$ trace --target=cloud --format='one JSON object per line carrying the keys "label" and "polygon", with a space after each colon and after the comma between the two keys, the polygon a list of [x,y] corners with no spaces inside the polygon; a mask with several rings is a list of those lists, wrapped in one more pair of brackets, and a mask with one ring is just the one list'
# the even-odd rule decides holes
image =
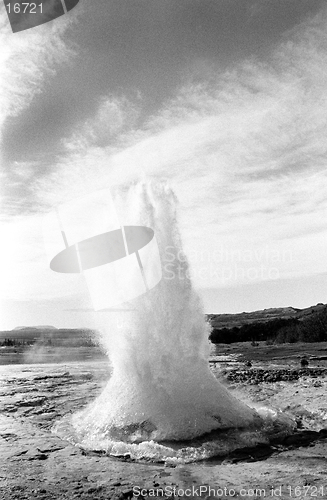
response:
{"label": "cloud", "polygon": [[[160,114],[151,118],[143,129],[124,134],[124,141],[112,141],[110,147],[98,147],[97,136],[102,140],[103,126],[94,127],[94,122],[102,123],[97,117],[76,132],[80,141],[84,138],[89,147],[79,152],[73,146],[74,154],[68,156],[58,165],[60,172],[54,174],[53,180],[59,181],[61,194],[69,186],[65,196],[71,196],[71,185],[76,185],[78,190],[93,188],[98,181],[117,182],[125,180],[141,173],[171,178],[177,185],[193,183],[199,187],[193,196],[193,202],[205,194],[214,199],[219,195],[219,203],[229,207],[245,196],[248,189],[256,191],[258,202],[263,188],[270,191],[270,201],[263,200],[263,209],[280,205],[276,203],[278,196],[277,191],[283,183],[302,175],[305,180],[303,195],[308,178],[324,168],[326,148],[324,139],[326,130],[325,120],[327,103],[325,99],[327,50],[323,35],[326,23],[326,9],[319,16],[289,35],[289,40],[275,49],[267,61],[248,60],[207,83],[186,86],[167,104]],[[284,200],[292,206],[296,197],[295,193]],[[74,145],[76,135],[67,143]],[[46,198],[51,200],[51,193],[46,192]],[[51,190],[54,202],[56,193]]]}
{"label": "cloud", "polygon": [[2,5],[0,12],[0,43],[2,48],[0,56],[0,126],[8,116],[17,116],[31,101],[35,94],[41,91],[41,83],[46,73],[53,71],[56,64],[63,63],[72,54],[72,50],[63,41],[62,35],[72,22],[72,16],[64,16],[52,22],[21,33],[12,33],[5,9]]}
{"label": "cloud", "polygon": [[119,97],[111,95],[106,97],[102,97],[95,115],[87,120],[83,123],[77,125],[75,130],[71,137],[62,140],[67,151],[71,153],[83,151],[85,152],[91,147],[105,147],[112,143],[118,136],[134,129],[140,112],[138,104],[130,101],[125,96]]}
{"label": "cloud", "polygon": [[[327,102],[325,98],[327,79],[327,45],[324,37],[327,21],[326,8],[314,18],[289,33],[287,41],[275,48],[264,62],[254,59],[245,61],[209,82],[187,86],[141,129],[124,135],[124,143],[115,148],[96,146],[96,140],[88,149],[65,158],[49,184],[41,184],[41,198],[49,204],[78,195],[85,191],[96,189],[99,185],[119,183],[144,175],[169,178],[177,193],[181,204],[181,218],[187,246],[204,246],[203,240],[209,239],[213,247],[220,239],[227,246],[239,245],[243,248],[253,245],[263,245],[266,240],[277,247],[283,241],[300,235],[325,232],[326,198],[326,126]],[[301,259],[296,257],[292,273],[301,272]],[[324,265],[320,258],[318,268],[322,269]],[[59,190],[52,190],[56,182]]]}
{"label": "cloud", "polygon": [[[6,120],[10,117],[18,116],[31,102],[36,94],[42,92],[42,82],[53,74],[58,65],[67,62],[75,52],[63,39],[63,35],[76,18],[76,14],[65,15],[49,23],[18,33],[12,33],[4,6],[0,5],[0,12],[0,148],[3,133],[6,126]],[[2,181],[2,198],[3,212],[15,212],[17,206],[22,206],[20,193],[24,193],[24,197],[30,196],[30,200],[26,200],[25,208],[31,200],[31,195],[29,191],[25,192],[27,177],[32,177],[32,170],[24,163],[7,166],[0,149],[1,175]]]}
{"label": "cloud", "polygon": [[[53,73],[54,69],[58,64],[62,64],[72,56],[73,50],[63,40],[63,35],[76,16],[72,15],[63,17],[45,25],[18,33],[12,33],[5,9],[1,2],[0,11],[0,146],[2,136],[8,117],[17,116],[29,105],[36,94],[42,91],[42,82]],[[1,231],[3,244],[0,253],[0,267],[2,296],[6,296],[8,292],[13,297],[19,295],[21,289],[28,296],[28,285],[31,273],[37,272],[40,268],[40,247],[35,243],[34,232],[30,233],[30,228],[26,220],[12,220],[9,213],[22,205],[27,209],[32,202],[32,195],[24,199],[27,194],[24,188],[27,182],[34,174],[36,162],[21,162],[6,166],[0,150],[0,168],[2,219],[7,217],[7,222],[1,225]]]}
{"label": "cloud", "polygon": [[[267,270],[277,269],[279,279],[324,272],[326,268],[324,252],[327,233],[326,152],[326,124],[327,104],[325,93],[327,81],[326,8],[318,16],[299,26],[287,35],[287,40],[275,47],[265,60],[251,59],[232,67],[223,74],[217,71],[217,77],[196,85],[188,84],[141,128],[137,128],[138,105],[112,94],[102,102],[96,115],[77,128],[72,136],[66,140],[66,154],[61,157],[50,175],[36,180],[31,188],[33,197],[44,211],[73,198],[100,188],[130,181],[143,176],[169,179],[180,201],[180,223],[187,253],[194,255],[191,261],[197,287],[226,287],[226,276],[218,276],[210,269],[233,270],[228,285],[251,282],[251,271],[254,280],[263,281],[268,278],[259,273],[261,265]],[[215,251],[222,248],[225,253],[219,262],[214,259]],[[234,255],[232,263],[230,257],[232,249],[238,249],[242,258]]]}

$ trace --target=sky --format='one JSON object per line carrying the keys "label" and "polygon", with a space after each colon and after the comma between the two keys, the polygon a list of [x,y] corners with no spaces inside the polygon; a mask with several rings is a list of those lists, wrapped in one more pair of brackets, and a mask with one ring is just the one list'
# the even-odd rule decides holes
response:
{"label": "sky", "polygon": [[51,273],[43,241],[42,226],[43,215],[63,202],[99,189],[145,178],[168,181],[179,201],[178,218],[185,251],[189,259],[193,284],[202,299],[205,313],[239,312],[282,306],[305,307],[327,300],[327,172],[326,167],[327,5],[322,0],[82,0],[69,13],[48,23],[22,32],[12,33],[3,4],[0,5],[0,104],[1,220],[0,290],[1,294],[0,329],[10,329],[20,325],[50,324],[59,327],[93,326],[95,317],[81,282]]}

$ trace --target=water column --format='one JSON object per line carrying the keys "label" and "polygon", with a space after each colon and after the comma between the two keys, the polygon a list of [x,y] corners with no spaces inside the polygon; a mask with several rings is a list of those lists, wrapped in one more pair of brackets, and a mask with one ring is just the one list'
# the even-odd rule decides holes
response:
{"label": "water column", "polygon": [[[145,293],[136,293],[133,285],[136,274],[130,278],[129,272],[123,275],[127,282],[122,285],[127,297],[121,310],[102,315],[101,344],[108,354],[113,370],[112,375],[100,396],[91,402],[86,408],[65,420],[65,425],[60,425],[62,435],[87,448],[103,449],[112,454],[131,453],[136,457],[175,453],[163,444],[168,442],[191,441],[212,431],[238,429],[252,429],[251,439],[247,434],[246,443],[253,443],[258,437],[256,430],[263,423],[257,412],[233,396],[214,376],[210,370],[208,360],[209,353],[208,330],[200,299],[192,287],[187,259],[184,254],[176,216],[176,199],[174,193],[165,183],[141,182],[115,189],[113,201],[117,211],[124,216],[124,226],[149,228],[154,234],[158,252],[150,251],[141,257],[143,269],[149,269],[148,285]],[[103,295],[108,299],[118,293],[105,290],[117,285],[111,278],[111,274],[101,274],[101,268],[106,269],[107,264],[97,267],[96,277],[88,284],[95,307],[104,307]],[[138,259],[132,254],[138,274],[139,280],[143,278]],[[74,213],[87,217],[88,213],[79,206]],[[238,447],[234,436],[231,448]],[[93,235],[98,234],[99,228],[94,226]],[[63,228],[67,227],[67,220],[62,219]],[[119,229],[109,226],[111,231]],[[158,261],[162,273],[158,272]],[[119,261],[125,262],[126,256]]]}

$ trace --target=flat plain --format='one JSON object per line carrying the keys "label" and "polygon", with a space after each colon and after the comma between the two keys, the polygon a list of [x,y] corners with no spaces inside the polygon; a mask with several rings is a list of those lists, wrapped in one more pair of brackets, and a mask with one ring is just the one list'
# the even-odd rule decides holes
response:
{"label": "flat plain", "polygon": [[[11,364],[0,366],[0,498],[5,500],[34,499],[83,499],[102,500],[137,497],[142,487],[144,497],[231,498],[277,497],[282,499],[297,498],[327,498],[327,376],[327,343],[267,345],[263,342],[253,346],[248,341],[244,343],[212,346],[209,362],[214,375],[242,400],[258,407],[264,406],[282,410],[293,418],[297,425],[296,431],[282,442],[237,451],[227,456],[196,463],[180,464],[175,467],[149,462],[137,463],[125,458],[115,458],[79,448],[52,433],[51,428],[58,419],[81,408],[97,396],[111,375],[108,360],[95,348],[71,348],[69,352],[65,348],[65,361],[60,362],[60,349],[46,348],[38,359],[39,363],[13,364],[15,354],[20,357],[20,352],[11,352]],[[301,368],[300,361],[304,354],[310,363],[306,369]],[[252,367],[244,366],[250,359]]]}

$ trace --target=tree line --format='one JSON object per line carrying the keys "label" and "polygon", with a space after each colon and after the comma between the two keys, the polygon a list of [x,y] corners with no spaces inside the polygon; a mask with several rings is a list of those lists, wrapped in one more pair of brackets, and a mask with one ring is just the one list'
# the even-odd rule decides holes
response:
{"label": "tree line", "polygon": [[299,318],[277,318],[264,322],[253,322],[239,326],[219,328],[213,328],[210,334],[209,339],[214,343],[228,343],[252,341],[265,341],[268,343],[283,343],[306,342],[327,342],[327,308],[320,312],[315,312],[307,317]]}
{"label": "tree line", "polygon": [[17,347],[27,345],[31,345],[35,342],[29,340],[25,341],[26,340],[21,340],[13,338],[14,339],[9,338],[6,338],[2,341],[0,341],[0,347]]}

